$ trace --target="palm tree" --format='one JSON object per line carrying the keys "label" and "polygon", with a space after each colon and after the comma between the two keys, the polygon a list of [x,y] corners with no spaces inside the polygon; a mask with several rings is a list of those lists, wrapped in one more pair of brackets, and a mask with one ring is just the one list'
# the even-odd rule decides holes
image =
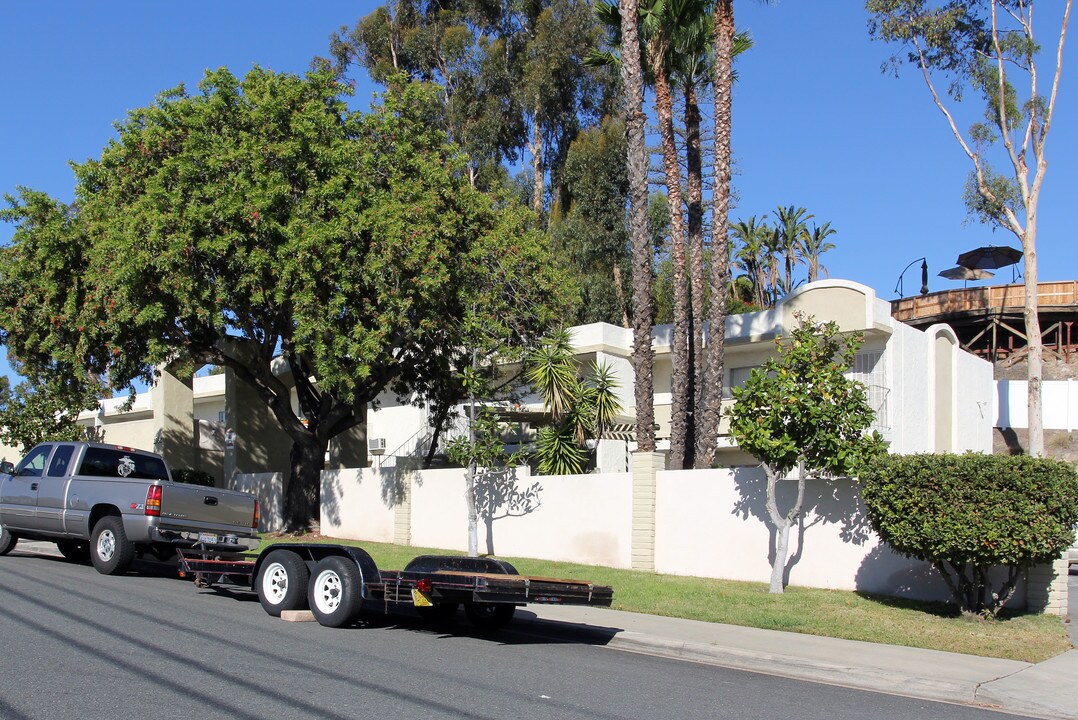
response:
{"label": "palm tree", "polygon": [[814,223],[811,231],[805,235],[802,248],[802,254],[808,264],[808,281],[813,282],[817,280],[820,272],[827,276],[827,269],[820,264],[820,255],[836,247],[833,243],[826,242],[826,238],[838,232],[831,227],[830,222],[826,222],[821,226],[817,227]]}
{"label": "palm tree", "polygon": [[730,231],[730,236],[739,243],[735,256],[737,264],[751,283],[752,287],[752,302],[762,309],[770,305],[770,296],[765,268],[766,267],[765,250],[767,239],[772,236],[773,230],[765,223],[765,216],[751,216],[747,221],[741,220],[734,224]]}
{"label": "palm tree", "polygon": [[732,0],[716,0],[713,12],[714,62],[713,83],[715,124],[713,161],[714,165],[710,290],[711,304],[708,312],[709,334],[704,388],[698,410],[696,460],[696,467],[710,467],[714,462],[718,439],[724,366],[726,303],[726,289],[729,283],[728,217],[730,202],[732,104],[734,42],[736,33]]}
{"label": "palm tree", "polygon": [[638,0],[619,0],[620,20],[620,35],[623,41],[620,65],[624,97],[627,145],[627,164],[630,188],[630,232],[632,251],[633,285],[633,333],[634,341],[633,364],[635,379],[636,439],[639,452],[655,452],[654,416],[652,326],[652,258],[647,216],[647,176],[646,117],[643,111],[644,83],[638,28],[639,18]]}
{"label": "palm tree", "polygon": [[794,266],[804,261],[800,251],[805,243],[805,239],[808,234],[807,221],[815,217],[803,207],[796,208],[792,205],[784,207],[780,206],[773,213],[777,225],[775,231],[777,238],[778,249],[783,258],[784,270],[782,288],[784,294],[788,294],[794,288],[793,277]]}

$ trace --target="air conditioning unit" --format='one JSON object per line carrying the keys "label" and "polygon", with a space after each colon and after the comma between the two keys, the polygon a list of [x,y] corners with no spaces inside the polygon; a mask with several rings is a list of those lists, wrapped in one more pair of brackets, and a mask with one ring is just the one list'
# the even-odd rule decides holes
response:
{"label": "air conditioning unit", "polygon": [[368,449],[370,454],[375,455],[381,455],[385,453],[386,449],[386,438],[368,438]]}

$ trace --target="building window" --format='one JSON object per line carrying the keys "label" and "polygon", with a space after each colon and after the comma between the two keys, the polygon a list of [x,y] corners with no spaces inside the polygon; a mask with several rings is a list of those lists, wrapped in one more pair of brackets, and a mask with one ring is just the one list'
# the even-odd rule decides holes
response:
{"label": "building window", "polygon": [[875,420],[870,428],[882,432],[890,429],[889,405],[888,400],[890,390],[887,385],[885,368],[882,351],[864,351],[856,354],[852,371],[846,374],[848,378],[861,382],[866,388],[866,395],[870,406],[875,413]]}
{"label": "building window", "polygon": [[728,372],[729,383],[725,383],[723,397],[730,400],[733,396],[732,389],[736,387],[743,387],[749,379],[753,370],[761,366],[747,366],[741,367],[730,368]]}

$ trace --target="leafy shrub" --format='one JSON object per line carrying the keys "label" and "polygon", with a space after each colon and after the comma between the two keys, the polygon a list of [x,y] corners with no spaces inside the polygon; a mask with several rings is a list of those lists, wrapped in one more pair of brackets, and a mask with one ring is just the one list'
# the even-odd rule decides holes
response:
{"label": "leafy shrub", "polygon": [[191,484],[210,487],[216,486],[214,477],[207,473],[202,471],[189,468],[179,468],[172,471],[172,479],[176,482]]}
{"label": "leafy shrub", "polygon": [[[963,455],[933,454],[883,456],[864,469],[860,475],[861,491],[872,527],[896,552],[931,563],[941,574],[963,612],[997,614],[1013,595],[1021,569],[1057,559],[1073,540],[1073,527],[1078,518],[1078,475],[1072,465],[1062,461],[1022,456],[968,454]],[[1006,578],[995,591],[988,574],[991,567],[1006,567]]]}

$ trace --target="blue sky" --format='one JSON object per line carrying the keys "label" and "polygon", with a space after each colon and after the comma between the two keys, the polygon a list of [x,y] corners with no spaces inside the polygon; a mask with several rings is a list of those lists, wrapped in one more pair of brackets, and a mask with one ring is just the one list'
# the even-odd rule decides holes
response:
{"label": "blue sky", "polygon": [[[739,81],[734,100],[734,151],[739,173],[734,179],[741,199],[730,220],[768,213],[780,204],[803,206],[839,231],[831,240],[838,247],[822,257],[831,277],[854,280],[875,288],[881,298],[892,300],[899,273],[910,262],[927,256],[932,291],[962,286],[935,276],[962,252],[984,244],[1018,244],[1013,235],[968,221],[961,191],[970,167],[918,76],[908,68],[898,80],[879,71],[891,49],[869,40],[862,3],[783,0],[775,3],[739,2],[737,24],[752,33],[756,46],[738,63]],[[189,0],[183,3],[116,1],[105,3],[41,0],[7,4],[0,28],[0,66],[5,67],[4,111],[0,113],[0,195],[25,185],[71,201],[74,183],[68,163],[97,155],[112,135],[112,124],[130,109],[150,103],[158,92],[182,82],[195,86],[205,69],[226,66],[239,75],[257,64],[279,71],[304,72],[313,56],[326,54],[329,33],[375,9],[377,2],[333,0],[304,3],[275,0]],[[1038,252],[1041,280],[1069,280],[1078,275],[1070,248],[1073,234],[1065,215],[1078,185],[1078,69],[1073,37],[1065,53],[1063,83],[1048,152],[1050,166],[1040,205]],[[971,98],[959,119],[962,129],[981,116],[982,106]],[[376,88],[360,78],[355,105],[364,106]],[[905,274],[904,293],[913,295],[920,283],[916,266]],[[0,224],[0,243],[9,241],[13,228]],[[1010,270],[1001,270],[997,280],[1010,282]],[[1050,3],[1045,3],[1041,20],[1048,20]],[[1052,43],[1047,24],[1041,41]],[[0,374],[8,371],[6,359],[0,358]]]}

